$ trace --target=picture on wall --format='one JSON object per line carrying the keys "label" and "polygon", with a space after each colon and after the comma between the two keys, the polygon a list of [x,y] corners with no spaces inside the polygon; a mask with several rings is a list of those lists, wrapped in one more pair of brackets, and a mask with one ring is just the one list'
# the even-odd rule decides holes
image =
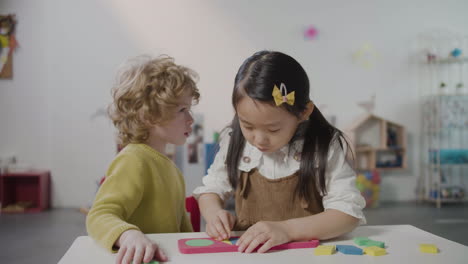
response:
{"label": "picture on wall", "polygon": [[11,15],[0,15],[0,79],[11,79],[13,75],[12,64],[12,56],[13,52],[17,46],[15,35],[14,36],[16,21],[15,16],[10,14]]}
{"label": "picture on wall", "polygon": [[192,132],[188,139],[187,138],[188,158],[188,162],[193,164],[194,163],[199,163],[203,161],[202,157],[203,139],[203,115],[199,114],[195,114],[194,117],[194,122],[192,126]]}

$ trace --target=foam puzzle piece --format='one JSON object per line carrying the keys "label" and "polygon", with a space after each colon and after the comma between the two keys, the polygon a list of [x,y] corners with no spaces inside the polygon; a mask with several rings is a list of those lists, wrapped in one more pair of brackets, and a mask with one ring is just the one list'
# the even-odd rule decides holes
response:
{"label": "foam puzzle piece", "polygon": [[362,249],[352,245],[337,245],[336,248],[337,251],[343,253],[343,254],[352,255],[363,255],[363,251]]}
{"label": "foam puzzle piece", "polygon": [[[233,237],[229,239],[231,244],[227,243],[227,241],[218,241],[211,238],[198,238],[178,239],[178,245],[179,251],[184,254],[212,253],[227,252],[238,252],[238,246],[234,244],[236,243],[239,237]],[[319,244],[319,240],[309,240],[311,241],[297,242],[291,242],[275,246],[270,249],[271,250],[298,249],[303,248],[316,248]],[[255,251],[261,246],[260,244]],[[193,242],[195,240],[198,242]]]}
{"label": "foam puzzle piece", "polygon": [[366,237],[356,237],[352,240],[358,245],[361,246],[365,246],[365,243],[369,241],[370,239]]}
{"label": "foam puzzle piece", "polygon": [[370,240],[366,242],[365,241],[365,246],[376,246],[381,248],[385,248],[385,243],[380,241]]}
{"label": "foam puzzle piece", "polygon": [[353,239],[356,244],[360,246],[365,246],[369,247],[371,246],[375,246],[383,248],[385,248],[385,243],[380,241],[376,241],[368,238],[366,237],[357,237]]}
{"label": "foam puzzle piece", "polygon": [[236,245],[236,244],[239,239],[239,237],[232,237],[228,239],[231,241],[232,245]]}
{"label": "foam puzzle piece", "polygon": [[426,253],[438,253],[438,249],[436,245],[432,244],[420,244],[419,247],[421,252]]}
{"label": "foam puzzle piece", "polygon": [[230,245],[233,245],[231,241],[228,239],[224,239],[226,240],[222,240],[222,242]]}
{"label": "foam puzzle piece", "polygon": [[372,246],[364,248],[364,253],[371,256],[380,256],[385,255],[387,254],[386,249],[375,246]]}
{"label": "foam puzzle piece", "polygon": [[314,255],[331,255],[335,253],[336,249],[335,245],[321,245],[314,249]]}

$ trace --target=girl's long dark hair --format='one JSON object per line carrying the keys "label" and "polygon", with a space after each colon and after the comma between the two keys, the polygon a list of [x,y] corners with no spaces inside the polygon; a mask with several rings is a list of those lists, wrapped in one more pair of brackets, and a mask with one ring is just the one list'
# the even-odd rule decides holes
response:
{"label": "girl's long dark hair", "polygon": [[[285,84],[289,93],[295,90],[295,105],[282,104],[281,107],[297,117],[307,108],[307,104],[311,101],[309,97],[309,82],[306,72],[296,60],[283,53],[271,51],[260,51],[248,58],[241,66],[236,76],[232,98],[234,110],[241,98],[246,96],[259,101],[274,104],[272,93],[274,85],[280,87],[281,82]],[[301,156],[300,168],[298,172],[299,178],[295,191],[298,197],[309,201],[317,199],[316,195],[320,193],[326,195],[325,175],[329,150],[331,145],[338,141],[342,149],[345,149],[343,144],[349,145],[342,132],[333,126],[326,120],[316,106],[308,120],[300,124],[290,143],[300,139],[304,140]],[[226,160],[226,164],[230,183],[235,190],[239,174],[238,165],[242,155],[245,144],[245,139],[241,130],[237,114],[235,114],[231,124],[232,131]]]}

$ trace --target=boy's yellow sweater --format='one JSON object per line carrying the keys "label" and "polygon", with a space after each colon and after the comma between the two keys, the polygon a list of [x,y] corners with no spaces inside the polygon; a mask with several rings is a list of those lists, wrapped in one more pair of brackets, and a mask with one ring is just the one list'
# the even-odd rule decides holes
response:
{"label": "boy's yellow sweater", "polygon": [[92,207],[87,217],[86,222],[88,234],[109,251],[113,251],[113,245],[123,232],[130,229],[136,229],[146,233],[192,232],[192,227],[185,210],[185,185],[183,177],[172,161],[146,144],[128,144],[116,157],[111,164],[107,172],[105,181],[99,189]]}

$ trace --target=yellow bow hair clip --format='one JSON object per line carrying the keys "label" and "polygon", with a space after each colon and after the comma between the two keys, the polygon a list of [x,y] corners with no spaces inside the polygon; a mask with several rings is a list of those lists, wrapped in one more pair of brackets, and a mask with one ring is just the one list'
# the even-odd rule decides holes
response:
{"label": "yellow bow hair clip", "polygon": [[[287,91],[286,87],[284,83],[281,83],[280,88],[279,90],[275,84],[273,90],[272,95],[275,101],[276,105],[276,106],[280,106],[282,103],[286,103],[290,105],[294,105],[295,99],[295,91],[292,92],[288,94]],[[284,90],[284,95],[283,93]]]}

